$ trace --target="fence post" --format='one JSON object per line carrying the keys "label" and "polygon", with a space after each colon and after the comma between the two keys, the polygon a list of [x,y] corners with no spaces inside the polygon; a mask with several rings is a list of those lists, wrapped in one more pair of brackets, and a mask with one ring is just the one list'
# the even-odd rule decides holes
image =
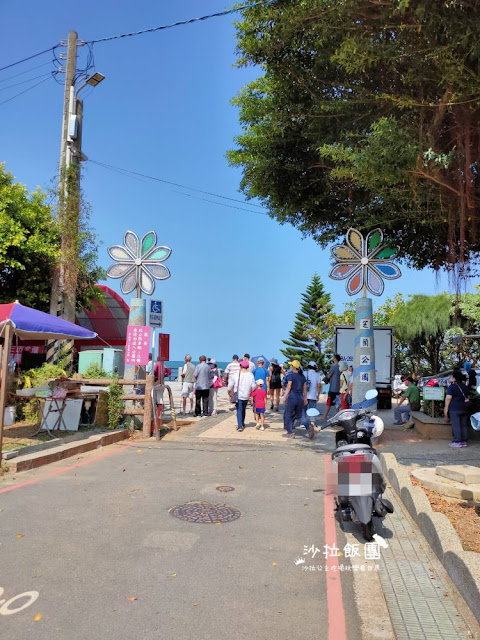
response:
{"label": "fence post", "polygon": [[153,418],[153,410],[152,399],[151,394],[154,383],[154,376],[147,374],[146,379],[145,391],[144,406],[143,430],[143,434],[146,438],[151,436],[151,426]]}

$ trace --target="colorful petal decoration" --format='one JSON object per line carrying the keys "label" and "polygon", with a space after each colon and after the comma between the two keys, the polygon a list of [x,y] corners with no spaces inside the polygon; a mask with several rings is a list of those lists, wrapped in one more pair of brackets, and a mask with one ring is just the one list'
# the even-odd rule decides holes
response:
{"label": "colorful petal decoration", "polygon": [[333,257],[338,260],[358,260],[361,256],[361,254],[353,250],[349,247],[345,245],[337,245],[331,248],[331,252]]}
{"label": "colorful petal decoration", "polygon": [[115,245],[108,248],[108,254],[117,263],[110,266],[107,272],[107,276],[115,279],[121,278],[120,289],[126,295],[137,289],[137,296],[140,296],[140,291],[147,295],[152,295],[155,289],[155,280],[164,280],[171,276],[169,269],[161,263],[169,258],[172,250],[165,246],[157,246],[157,234],[153,231],[147,232],[140,241],[138,236],[132,231],[127,231],[124,235],[124,245]]}
{"label": "colorful petal decoration", "polygon": [[342,280],[353,274],[354,271],[359,269],[358,263],[354,264],[348,263],[341,263],[336,265],[332,268],[330,272],[329,277],[333,279]]}
{"label": "colorful petal decoration", "polygon": [[383,294],[384,288],[384,279],[392,280],[401,276],[401,270],[390,260],[398,253],[398,247],[385,246],[383,232],[380,228],[373,229],[365,239],[358,230],[350,228],[346,235],[346,244],[332,246],[331,251],[336,263],[330,270],[329,277],[336,280],[347,279],[346,290],[349,295],[355,295],[362,291],[365,297],[368,290],[371,294],[379,296]]}
{"label": "colorful petal decoration", "polygon": [[362,255],[363,255],[364,251],[364,242],[362,234],[356,230],[352,228],[350,228],[347,233],[346,240],[347,244],[353,249]]}
{"label": "colorful petal decoration", "polygon": [[347,293],[350,295],[355,295],[361,291],[364,286],[364,270],[362,267],[357,273],[348,280],[347,285]]}

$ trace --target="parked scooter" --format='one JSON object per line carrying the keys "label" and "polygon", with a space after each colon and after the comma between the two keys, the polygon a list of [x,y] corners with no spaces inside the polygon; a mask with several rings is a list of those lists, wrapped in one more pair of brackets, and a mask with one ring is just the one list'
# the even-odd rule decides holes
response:
{"label": "parked scooter", "polygon": [[[386,488],[380,461],[370,443],[383,432],[383,422],[378,416],[372,415],[366,408],[342,410],[329,420],[323,428],[330,426],[341,426],[336,435],[336,448],[332,455],[332,460],[337,472],[337,486],[336,509],[341,522],[356,519],[361,523],[363,536],[367,542],[373,540],[374,531],[373,516],[382,517],[394,511],[392,503],[381,497]],[[318,410],[310,409],[306,411],[310,419],[315,419],[319,414]],[[366,400],[372,400],[377,394],[376,389],[366,393]]]}

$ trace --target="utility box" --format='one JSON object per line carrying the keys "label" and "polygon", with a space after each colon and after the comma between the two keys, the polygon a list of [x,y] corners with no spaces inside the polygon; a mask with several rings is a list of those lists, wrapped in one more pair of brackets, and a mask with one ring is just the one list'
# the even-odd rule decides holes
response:
{"label": "utility box", "polygon": [[84,374],[87,369],[92,365],[97,365],[102,368],[103,356],[103,350],[98,350],[90,350],[80,351],[79,354],[78,373]]}
{"label": "utility box", "polygon": [[119,375],[117,376],[123,375],[123,354],[122,350],[118,349],[110,348],[103,348],[103,369],[109,374]]}
{"label": "utility box", "polygon": [[124,368],[123,352],[121,349],[107,348],[102,349],[79,351],[79,358],[78,373],[82,374],[93,364],[97,365],[105,370],[109,376],[113,375],[123,376]]}

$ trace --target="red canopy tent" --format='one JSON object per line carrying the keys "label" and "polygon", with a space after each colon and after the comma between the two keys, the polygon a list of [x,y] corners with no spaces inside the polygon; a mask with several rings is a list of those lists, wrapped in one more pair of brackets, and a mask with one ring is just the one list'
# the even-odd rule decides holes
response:
{"label": "red canopy tent", "polygon": [[[105,294],[105,305],[95,302],[92,311],[84,309],[77,314],[76,321],[79,325],[98,334],[96,339],[88,342],[88,349],[92,346],[105,346],[106,343],[111,346],[124,346],[126,342],[126,336],[129,314],[129,307],[120,295],[105,285],[95,285]],[[75,343],[75,348],[79,351],[82,345]]]}

